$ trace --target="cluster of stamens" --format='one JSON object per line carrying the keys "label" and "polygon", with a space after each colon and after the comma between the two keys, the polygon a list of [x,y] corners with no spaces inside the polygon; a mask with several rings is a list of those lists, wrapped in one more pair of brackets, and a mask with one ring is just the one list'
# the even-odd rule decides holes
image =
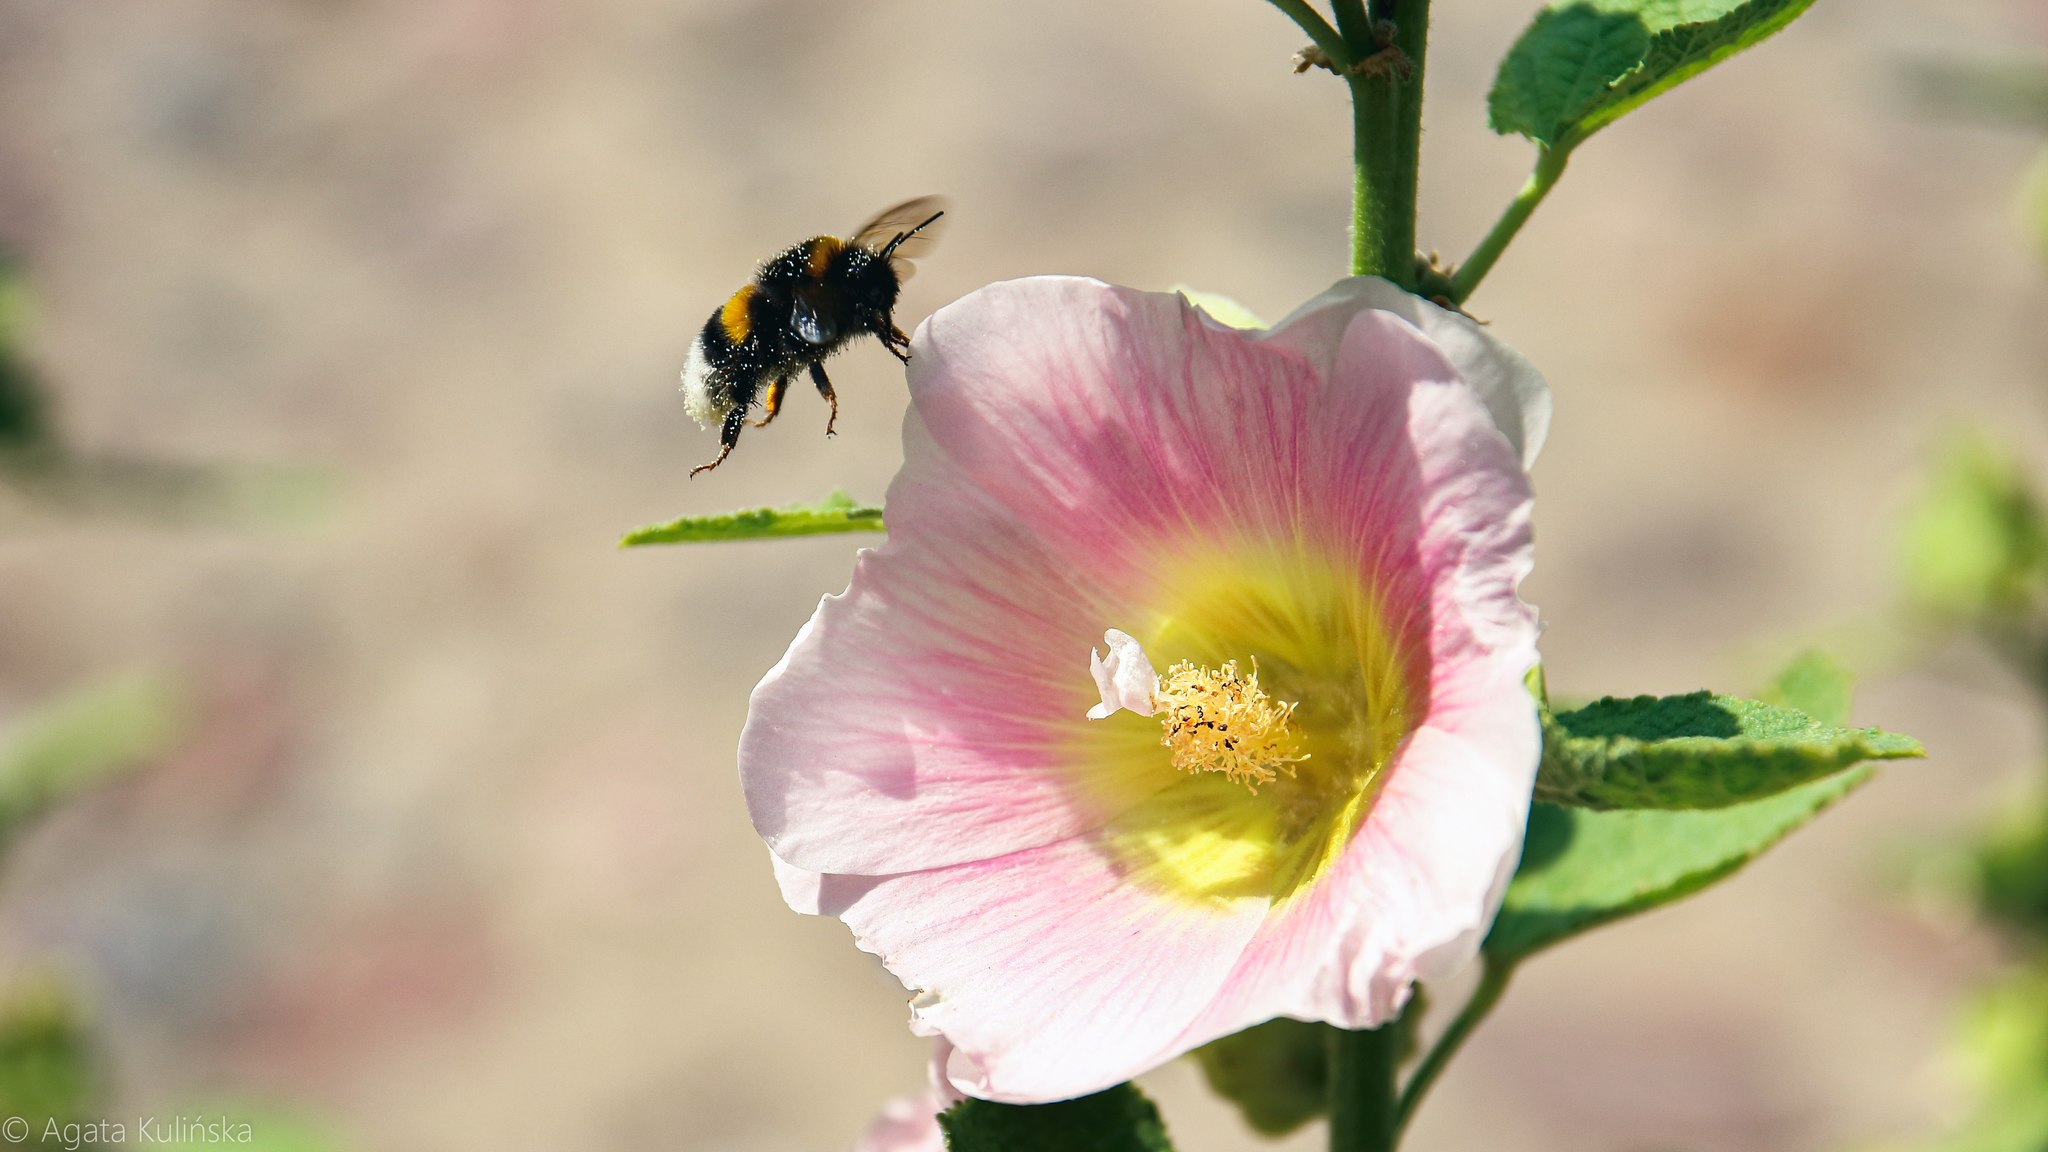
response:
{"label": "cluster of stamens", "polygon": [[1155,697],[1164,730],[1160,743],[1171,750],[1173,767],[1183,772],[1218,772],[1256,792],[1259,785],[1272,782],[1282,770],[1292,777],[1295,765],[1309,758],[1301,749],[1301,734],[1293,716],[1295,703],[1276,702],[1260,687],[1255,659],[1249,676],[1240,675],[1235,660],[1225,662],[1220,669],[1205,668],[1188,661],[1177,662],[1160,678]]}

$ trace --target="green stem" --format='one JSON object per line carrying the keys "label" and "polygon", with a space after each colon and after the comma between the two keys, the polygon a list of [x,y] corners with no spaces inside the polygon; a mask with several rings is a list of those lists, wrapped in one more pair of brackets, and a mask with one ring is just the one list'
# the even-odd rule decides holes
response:
{"label": "green stem", "polygon": [[1349,68],[1357,60],[1343,36],[1318,12],[1304,0],[1269,0],[1273,5],[1295,22],[1337,68]]}
{"label": "green stem", "polygon": [[1331,0],[1331,6],[1336,18],[1336,27],[1359,59],[1369,55],[1376,49],[1372,39],[1372,28],[1373,22],[1366,12],[1364,0]]}
{"label": "green stem", "polygon": [[1480,982],[1443,1035],[1421,1062],[1400,1094],[1394,1117],[1394,1134],[1396,1141],[1412,1118],[1431,1086],[1464,1042],[1502,997],[1510,981],[1514,968],[1513,963],[1497,960],[1482,953]]}
{"label": "green stem", "polygon": [[1328,1105],[1330,1152],[1392,1152],[1398,1139],[1397,1086],[1398,1069],[1407,1048],[1409,1017],[1405,1014],[1375,1030],[1352,1031],[1332,1028],[1330,1034]]}
{"label": "green stem", "polygon": [[1460,304],[1470,297],[1515,236],[1564,172],[1570,152],[1569,147],[1540,148],[1534,170],[1498,221],[1453,275],[1451,299]]}
{"label": "green stem", "polygon": [[1398,64],[1346,76],[1353,100],[1354,158],[1354,199],[1351,273],[1381,276],[1412,290],[1416,286],[1415,233],[1423,85],[1430,0],[1395,0],[1389,13],[1397,30],[1392,46],[1405,64],[1405,74]]}

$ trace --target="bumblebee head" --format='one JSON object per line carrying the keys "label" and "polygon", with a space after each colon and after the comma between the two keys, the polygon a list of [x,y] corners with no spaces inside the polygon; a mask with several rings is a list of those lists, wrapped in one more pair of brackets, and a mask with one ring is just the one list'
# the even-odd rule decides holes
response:
{"label": "bumblebee head", "polygon": [[848,302],[864,321],[881,320],[885,322],[893,310],[901,290],[901,278],[888,256],[861,247],[849,246],[844,253],[845,268],[842,284]]}

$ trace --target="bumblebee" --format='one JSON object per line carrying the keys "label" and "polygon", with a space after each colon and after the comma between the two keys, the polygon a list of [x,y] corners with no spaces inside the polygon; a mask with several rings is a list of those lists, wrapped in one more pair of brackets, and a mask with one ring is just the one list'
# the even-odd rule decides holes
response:
{"label": "bumblebee", "polygon": [[[681,379],[686,409],[702,428],[719,427],[721,448],[715,460],[690,470],[691,477],[720,465],[732,451],[745,425],[764,427],[775,419],[793,379],[805,371],[831,409],[825,434],[833,436],[839,404],[822,362],[864,334],[872,334],[899,360],[908,362],[908,338],[892,321],[902,282],[913,273],[909,260],[930,248],[946,205],[940,197],[920,197],[885,210],[845,240],[827,234],[806,239],[762,263],[751,283],[737,291],[710,317],[692,344]],[[748,419],[757,401],[763,410],[760,420]]]}

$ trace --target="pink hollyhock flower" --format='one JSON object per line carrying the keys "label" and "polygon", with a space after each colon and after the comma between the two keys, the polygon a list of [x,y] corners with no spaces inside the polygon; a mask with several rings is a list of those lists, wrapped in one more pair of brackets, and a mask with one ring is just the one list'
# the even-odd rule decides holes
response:
{"label": "pink hollyhock flower", "polygon": [[1066,277],[997,283],[938,311],[918,330],[902,469],[888,492],[888,541],[861,555],[847,592],[828,597],[754,694],[739,753],[746,800],[792,908],[837,917],[912,990],[912,1028],[952,1043],[948,1082],[971,1095],[1019,1103],[1067,1098],[1111,1086],[1210,1040],[1279,1015],[1369,1028],[1396,1015],[1417,979],[1442,975],[1472,957],[1517,860],[1541,744],[1525,676],[1536,660],[1534,615],[1516,595],[1531,562],[1527,464],[1548,425],[1548,392],[1531,366],[1469,321],[1367,278],[1341,283],[1268,332],[1228,328],[1183,299]]}
{"label": "pink hollyhock flower", "polygon": [[952,1047],[941,1037],[935,1043],[928,1089],[916,1096],[895,1098],[887,1102],[855,1148],[855,1152],[946,1152],[944,1134],[938,1122],[938,1115],[962,1099],[962,1094],[950,1084],[945,1071]]}

